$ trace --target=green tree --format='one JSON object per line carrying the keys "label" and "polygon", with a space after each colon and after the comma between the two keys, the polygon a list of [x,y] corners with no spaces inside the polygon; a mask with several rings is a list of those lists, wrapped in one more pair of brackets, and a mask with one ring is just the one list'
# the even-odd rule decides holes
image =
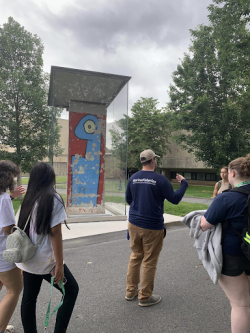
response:
{"label": "green tree", "polygon": [[[0,159],[9,159],[18,165],[21,171],[28,172],[34,163],[47,157],[49,153],[49,148],[51,133],[51,109],[47,106],[48,84],[48,75],[42,71],[43,63],[42,57],[43,51],[43,45],[40,39],[36,36],[25,30],[20,24],[10,17],[7,23],[0,27],[0,146]],[[55,153],[61,152],[58,146],[59,138],[59,131],[56,120],[59,116],[60,110],[55,109],[54,114],[54,139]],[[17,184],[21,183],[20,176]]]}
{"label": "green tree", "polygon": [[[151,98],[140,98],[133,106],[131,110],[131,116],[125,117],[118,122],[118,125],[122,130],[116,129],[111,130],[114,152],[118,157],[121,151],[121,149],[125,151],[126,147],[126,127],[128,123],[128,155],[127,153],[128,161],[128,168],[141,168],[141,164],[139,158],[141,152],[146,149],[151,149],[158,155],[162,157],[164,156],[169,148],[169,144],[168,140],[169,136],[169,123],[166,110],[157,108],[158,100]],[[161,160],[159,159],[159,165]]]}
{"label": "green tree", "polygon": [[218,169],[232,160],[249,152],[250,144],[249,132],[250,128],[250,95],[249,84],[250,64],[249,60],[250,50],[250,34],[248,28],[250,4],[246,0],[237,1],[229,0],[225,1],[219,0],[214,0],[214,4],[208,7],[210,26],[201,25],[191,32],[190,54],[185,54],[181,64],[173,74],[173,80],[174,84],[170,85],[170,102],[168,106],[171,112],[173,128],[176,132],[175,139],[182,147],[195,154],[196,159],[204,162],[206,166]]}

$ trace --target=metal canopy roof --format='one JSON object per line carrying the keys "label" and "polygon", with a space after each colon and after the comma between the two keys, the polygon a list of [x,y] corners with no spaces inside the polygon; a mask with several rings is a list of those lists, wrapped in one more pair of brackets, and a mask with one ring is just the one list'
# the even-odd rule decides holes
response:
{"label": "metal canopy roof", "polygon": [[96,72],[74,69],[61,67],[51,66],[50,84],[49,88],[48,105],[51,106],[67,108],[69,107],[69,101],[76,101],[94,104],[104,105],[108,107],[122,89],[131,78],[131,77]]}

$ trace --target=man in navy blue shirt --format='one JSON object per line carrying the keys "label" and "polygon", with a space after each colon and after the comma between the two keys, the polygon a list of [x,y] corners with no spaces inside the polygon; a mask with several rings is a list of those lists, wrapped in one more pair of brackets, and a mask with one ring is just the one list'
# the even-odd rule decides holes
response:
{"label": "man in navy blue shirt", "polygon": [[[149,306],[159,303],[162,298],[158,295],[152,295],[158,259],[163,245],[163,240],[166,233],[163,216],[164,210],[164,201],[165,199],[174,204],[178,204],[181,200],[188,186],[188,184],[184,177],[177,174],[176,179],[182,184],[176,192],[168,180],[162,175],[157,174],[155,171],[157,164],[156,157],[159,157],[151,150],[145,150],[140,155],[140,160],[142,164],[142,170],[134,174],[129,180],[126,192],[126,201],[130,206],[128,228],[132,253],[130,257],[127,274],[127,285],[125,298],[132,301],[138,294],[139,306]],[[141,262],[142,264],[141,287],[138,293],[138,285],[140,281],[140,272]]]}

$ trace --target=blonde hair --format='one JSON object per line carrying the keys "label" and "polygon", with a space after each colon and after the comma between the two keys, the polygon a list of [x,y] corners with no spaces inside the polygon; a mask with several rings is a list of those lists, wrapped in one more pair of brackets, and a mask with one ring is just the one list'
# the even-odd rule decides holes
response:
{"label": "blonde hair", "polygon": [[250,154],[249,154],[245,157],[240,157],[234,160],[229,163],[229,169],[234,170],[236,171],[241,178],[250,177]]}

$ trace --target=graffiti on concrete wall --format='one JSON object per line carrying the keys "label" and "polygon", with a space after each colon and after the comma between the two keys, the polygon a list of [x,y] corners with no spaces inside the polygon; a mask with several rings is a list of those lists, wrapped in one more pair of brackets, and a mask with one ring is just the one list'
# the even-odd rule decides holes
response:
{"label": "graffiti on concrete wall", "polygon": [[68,206],[75,207],[79,207],[83,213],[92,212],[92,208],[96,207],[103,204],[104,176],[104,159],[105,145],[106,123],[106,116],[104,115],[86,114],[74,112],[70,112],[69,135],[69,166],[68,189]]}

